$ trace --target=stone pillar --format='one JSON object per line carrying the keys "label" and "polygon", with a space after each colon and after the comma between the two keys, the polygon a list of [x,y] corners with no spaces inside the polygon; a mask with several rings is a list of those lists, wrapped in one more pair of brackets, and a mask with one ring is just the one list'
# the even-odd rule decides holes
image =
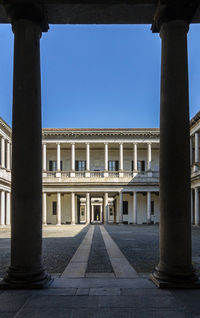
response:
{"label": "stone pillar", "polygon": [[7,159],[6,157],[7,161],[6,166],[7,170],[10,170],[10,144],[11,143],[7,142]]}
{"label": "stone pillar", "polygon": [[86,196],[86,203],[87,211],[86,222],[89,223],[90,223],[90,193],[87,193]]}
{"label": "stone pillar", "polygon": [[108,143],[105,143],[104,154],[104,168],[105,172],[104,173],[104,177],[107,177],[108,175]]}
{"label": "stone pillar", "polygon": [[160,26],[160,34],[162,41],[161,82],[160,130],[160,262],[151,276],[151,278],[158,287],[165,288],[182,288],[192,286],[197,279],[192,266],[191,259],[191,222],[190,181],[190,145],[189,108],[188,85],[188,72],[187,41],[188,23],[183,20],[171,20],[165,19]]}
{"label": "stone pillar", "polygon": [[137,224],[137,192],[133,192],[133,224]]}
{"label": "stone pillar", "polygon": [[72,217],[71,220],[71,224],[74,225],[75,225],[75,193],[72,192],[71,195],[71,211],[72,209],[71,213]]}
{"label": "stone pillar", "polygon": [[85,175],[86,177],[90,177],[90,144],[88,143],[86,143],[86,170],[87,170]]}
{"label": "stone pillar", "polygon": [[123,223],[123,193],[121,192],[119,192],[119,223]]}
{"label": "stone pillar", "polygon": [[151,162],[152,158],[151,149],[151,143],[148,143],[148,156],[147,160],[148,158],[147,163],[147,169],[150,170],[151,170]]}
{"label": "stone pillar", "polygon": [[43,206],[43,225],[47,225],[47,196],[45,192],[43,192],[43,202],[42,200]]}
{"label": "stone pillar", "polygon": [[134,171],[137,171],[137,145],[135,142],[134,147]]}
{"label": "stone pillar", "polygon": [[191,189],[191,224],[194,224],[194,202],[193,193],[193,189]]}
{"label": "stone pillar", "polygon": [[1,226],[5,226],[5,191],[1,191],[1,209],[0,224]]}
{"label": "stone pillar", "polygon": [[5,140],[2,136],[1,141],[1,167],[4,168],[5,168]]}
{"label": "stone pillar", "polygon": [[123,171],[123,143],[120,143],[120,171]]}
{"label": "stone pillar", "polygon": [[195,218],[194,223],[195,225],[199,225],[200,218],[199,217],[199,189],[197,188],[194,189],[195,193]]}
{"label": "stone pillar", "polygon": [[195,159],[194,168],[194,172],[198,171],[199,169],[199,165],[198,167],[199,161],[199,134],[197,131],[195,134]]}
{"label": "stone pillar", "polygon": [[104,223],[108,223],[108,193],[106,193],[108,192],[104,193]]}
{"label": "stone pillar", "polygon": [[45,173],[46,169],[46,145],[44,142],[43,147],[43,170]]}
{"label": "stone pillar", "polygon": [[147,192],[147,224],[151,224],[151,192]]}
{"label": "stone pillar", "polygon": [[23,19],[19,20],[15,19],[13,23],[14,41],[14,65],[13,88],[13,107],[12,130],[12,177],[11,194],[12,198],[11,207],[11,264],[4,279],[1,283],[2,288],[43,288],[49,283],[50,278],[46,273],[41,263],[42,241],[42,152],[41,105],[40,59],[40,47],[41,27],[38,21],[34,22],[33,14],[30,20]]}
{"label": "stone pillar", "polygon": [[59,226],[61,225],[61,193],[58,192],[57,195],[57,208],[56,221],[56,225]]}
{"label": "stone pillar", "polygon": [[72,143],[71,146],[71,172],[70,176],[73,177],[75,177],[75,143]]}
{"label": "stone pillar", "polygon": [[10,225],[10,192],[6,192],[6,225]]}
{"label": "stone pillar", "polygon": [[57,171],[61,172],[60,171],[61,169],[60,164],[61,156],[60,147],[60,143],[57,143]]}
{"label": "stone pillar", "polygon": [[192,152],[192,135],[190,138],[190,164],[192,168],[193,159]]}

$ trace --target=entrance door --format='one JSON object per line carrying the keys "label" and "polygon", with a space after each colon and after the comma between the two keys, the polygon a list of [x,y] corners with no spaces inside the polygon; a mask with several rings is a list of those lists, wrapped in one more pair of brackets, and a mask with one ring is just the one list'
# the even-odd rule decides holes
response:
{"label": "entrance door", "polygon": [[100,206],[99,205],[97,206],[98,205],[94,206],[94,222],[100,222],[101,220],[101,219],[100,216],[101,218],[100,211]]}

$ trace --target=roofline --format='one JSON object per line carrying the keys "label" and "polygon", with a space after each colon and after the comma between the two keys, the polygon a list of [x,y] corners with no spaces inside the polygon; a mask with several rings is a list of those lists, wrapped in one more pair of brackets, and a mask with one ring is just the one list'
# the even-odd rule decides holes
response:
{"label": "roofline", "polygon": [[10,136],[12,135],[12,130],[10,126],[5,122],[6,121],[2,119],[4,118],[0,117],[0,124],[6,129]]}

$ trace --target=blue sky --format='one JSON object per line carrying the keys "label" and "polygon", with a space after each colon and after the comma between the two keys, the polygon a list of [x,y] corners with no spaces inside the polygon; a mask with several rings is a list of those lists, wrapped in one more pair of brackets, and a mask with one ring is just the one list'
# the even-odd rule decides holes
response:
{"label": "blue sky", "polygon": [[[42,104],[42,127],[159,127],[160,73],[161,41],[158,34],[152,34],[149,25],[81,25],[68,26],[64,25],[56,26],[51,25],[48,33],[44,33],[41,42]],[[1,43],[0,58],[0,114],[11,126],[12,98],[13,46],[13,35],[9,25],[0,25],[0,39]],[[191,25],[188,37],[190,100],[190,117],[200,110],[200,47],[199,41],[200,31],[200,25]]]}

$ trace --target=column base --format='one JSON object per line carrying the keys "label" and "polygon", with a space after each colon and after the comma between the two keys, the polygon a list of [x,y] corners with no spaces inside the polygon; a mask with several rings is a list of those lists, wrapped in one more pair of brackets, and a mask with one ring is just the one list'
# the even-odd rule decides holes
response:
{"label": "column base", "polygon": [[177,273],[177,275],[171,275],[166,272],[159,271],[157,267],[154,272],[150,275],[149,279],[158,287],[164,289],[199,289],[200,287],[200,281],[196,275],[194,270],[190,271],[192,272],[187,274],[189,275],[184,275],[184,273],[181,277],[180,273]]}
{"label": "column base", "polygon": [[2,281],[0,281],[0,289],[41,289],[48,288],[53,281],[53,280],[50,275],[47,274],[43,268],[38,268],[14,267],[10,267],[6,275]]}

